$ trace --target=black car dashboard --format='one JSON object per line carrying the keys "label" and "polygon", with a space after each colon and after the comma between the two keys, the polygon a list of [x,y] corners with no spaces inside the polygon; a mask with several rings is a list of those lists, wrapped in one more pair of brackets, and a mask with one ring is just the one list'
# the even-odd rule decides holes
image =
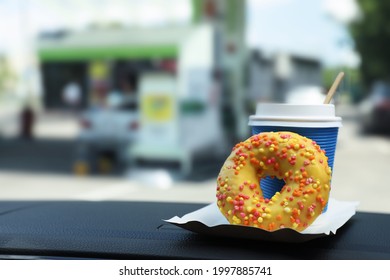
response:
{"label": "black car dashboard", "polygon": [[390,259],[390,215],[383,214],[359,212],[338,231],[336,235],[331,235],[299,244],[248,240],[244,238],[225,238],[194,233],[162,221],[176,215],[181,216],[205,205],[199,204],[114,201],[95,202],[79,201],[0,201],[0,259],[198,259],[314,259]]}

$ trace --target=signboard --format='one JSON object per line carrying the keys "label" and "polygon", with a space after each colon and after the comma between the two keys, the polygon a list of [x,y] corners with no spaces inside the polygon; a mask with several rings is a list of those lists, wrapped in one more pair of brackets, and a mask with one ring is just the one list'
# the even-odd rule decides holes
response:
{"label": "signboard", "polygon": [[172,120],[173,116],[174,107],[174,102],[173,97],[166,93],[150,93],[142,97],[141,106],[141,117],[147,122],[166,122]]}
{"label": "signboard", "polygon": [[159,146],[177,146],[179,134],[178,130],[177,97],[177,81],[175,77],[170,74],[160,74],[144,74],[141,78],[139,90],[140,110],[141,119],[139,144],[145,145],[149,145],[154,147]]}

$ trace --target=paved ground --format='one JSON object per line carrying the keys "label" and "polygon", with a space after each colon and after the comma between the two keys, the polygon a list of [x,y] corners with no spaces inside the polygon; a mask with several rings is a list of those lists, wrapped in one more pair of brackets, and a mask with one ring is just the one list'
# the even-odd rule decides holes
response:
{"label": "paved ground", "polygon": [[[59,117],[40,122],[40,139],[31,143],[14,140],[3,140],[0,144],[0,200],[28,200],[32,199],[47,200],[128,200],[199,202],[208,203],[214,201],[215,179],[222,161],[218,160],[211,162],[197,162],[191,175],[186,179],[176,179],[164,170],[139,170],[125,173],[120,172],[107,176],[96,175],[85,177],[77,177],[72,174],[72,163],[74,159],[75,144],[71,136],[77,132],[77,125],[73,119]],[[388,200],[390,193],[390,186],[387,181],[390,164],[390,138],[386,136],[366,136],[360,135],[357,122],[354,116],[353,108],[346,108],[344,112],[344,126],[340,131],[332,185],[332,196],[341,200],[360,200],[359,210],[390,213],[390,204]],[[61,129],[60,135],[51,132],[60,125]]]}
{"label": "paved ground", "polygon": [[345,121],[344,126],[340,131],[340,135],[336,154],[333,178],[332,179],[332,195],[336,198],[342,200],[355,200],[360,201],[359,209],[367,211],[384,212],[390,213],[390,203],[387,202],[390,195],[390,185],[388,182],[388,178],[390,170],[390,137],[386,136],[360,135],[357,123],[352,121]]}

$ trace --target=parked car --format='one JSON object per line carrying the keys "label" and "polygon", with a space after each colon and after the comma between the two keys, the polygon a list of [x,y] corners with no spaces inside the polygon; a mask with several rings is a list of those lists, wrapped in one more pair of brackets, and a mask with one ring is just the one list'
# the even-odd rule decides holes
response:
{"label": "parked car", "polygon": [[138,107],[136,101],[121,104],[113,108],[101,109],[89,109],[83,114],[80,120],[81,130],[78,139],[79,143],[78,150],[78,160],[75,165],[75,173],[85,173],[96,169],[101,172],[109,172],[113,167],[114,162],[124,165],[129,161],[126,157],[129,145],[134,142],[137,136],[139,120]]}
{"label": "parked car", "polygon": [[390,131],[390,84],[383,82],[376,82],[372,88],[372,90],[367,98],[362,101],[359,105],[359,115],[361,127],[364,132],[368,132],[389,133]]}

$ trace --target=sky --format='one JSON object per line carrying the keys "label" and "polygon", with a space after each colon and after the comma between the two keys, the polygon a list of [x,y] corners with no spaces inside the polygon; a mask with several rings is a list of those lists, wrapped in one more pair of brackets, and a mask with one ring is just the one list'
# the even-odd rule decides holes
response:
{"label": "sky", "polygon": [[[355,66],[359,65],[359,57],[353,50],[353,41],[344,25],[358,15],[358,10],[354,0],[247,0],[247,43],[252,48],[258,48],[266,52],[289,52],[297,54],[318,57],[325,65],[332,66],[344,65]],[[122,22],[126,25],[137,25],[150,26],[171,23],[183,24],[189,22],[191,15],[191,8],[188,1],[178,0],[85,0],[81,1],[73,0],[0,0],[0,52],[22,52],[32,45],[36,34],[44,30],[54,30],[64,27],[75,29],[85,28],[92,21],[111,22]]]}
{"label": "sky", "polygon": [[354,0],[249,0],[248,19],[249,26],[247,36],[248,43],[252,46],[257,47],[269,52],[280,51],[307,55],[320,58],[325,65],[332,66],[342,65],[357,66],[360,60],[358,55],[354,51],[354,43],[345,25],[359,16],[359,11]]}

